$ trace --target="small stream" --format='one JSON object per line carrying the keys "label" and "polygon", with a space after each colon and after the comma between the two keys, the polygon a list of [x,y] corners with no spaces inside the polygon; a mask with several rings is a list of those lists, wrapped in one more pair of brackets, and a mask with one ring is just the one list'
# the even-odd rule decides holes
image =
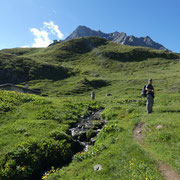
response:
{"label": "small stream", "polygon": [[[71,148],[72,146],[72,151],[74,155],[78,152],[87,152],[89,148],[89,147],[93,146],[96,140],[96,137],[98,134],[102,129],[107,122],[106,120],[102,120],[100,116],[100,115],[104,110],[105,109],[101,109],[91,113],[88,117],[82,118],[82,120],[74,125],[73,126],[73,127],[69,129],[69,133],[68,134],[72,136],[73,142]],[[68,166],[69,162],[64,166]],[[46,175],[47,173],[48,172],[43,173]]]}
{"label": "small stream", "polygon": [[[93,111],[91,115],[87,117],[82,119],[79,123],[75,124],[74,127],[73,127],[69,130],[69,134],[72,136],[73,140],[76,145],[75,149],[76,148],[77,149],[76,152],[84,151],[87,152],[89,147],[95,144],[97,134],[101,131],[103,127],[107,122],[107,121],[101,119],[100,114],[105,109],[102,109],[100,110],[94,112]],[[77,147],[78,146],[80,147]]]}

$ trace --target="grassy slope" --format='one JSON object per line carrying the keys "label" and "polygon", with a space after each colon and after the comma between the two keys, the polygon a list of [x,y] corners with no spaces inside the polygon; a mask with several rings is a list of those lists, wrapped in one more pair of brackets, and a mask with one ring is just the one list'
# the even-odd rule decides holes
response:
{"label": "grassy slope", "polygon": [[[94,102],[88,102],[84,100],[80,102],[76,99],[67,98],[53,99],[40,97],[36,95],[23,94],[15,92],[0,91],[0,97],[1,101],[0,106],[0,161],[0,179],[23,179],[28,177],[28,179],[39,179],[44,171],[47,170],[53,166],[55,167],[64,165],[71,157],[71,149],[72,142],[70,138],[67,134],[69,127],[80,119],[81,116],[88,115],[92,109],[100,108],[100,106]],[[57,159],[61,152],[64,157],[59,159]],[[47,163],[53,158],[55,159],[51,163]],[[48,161],[44,164],[44,157]]]}
{"label": "grassy slope", "polygon": [[[81,179],[85,178],[92,179],[119,179],[117,178],[126,179],[160,179],[162,178],[156,168],[154,160],[162,160],[174,167],[180,174],[180,155],[178,150],[180,146],[179,141],[180,137],[179,108],[180,99],[178,94],[180,90],[180,62],[174,59],[180,58],[176,54],[158,51],[147,48],[124,46],[119,45],[99,39],[94,38],[81,39],[66,42],[49,47],[46,49],[23,49],[23,54],[20,49],[3,50],[3,53],[11,53],[15,54],[19,57],[30,58],[39,63],[46,62],[55,65],[61,65],[69,69],[76,74],[63,80],[52,81],[47,79],[30,81],[30,88],[39,88],[45,93],[49,94],[53,100],[58,99],[67,97],[81,101],[85,99],[89,99],[90,90],[94,90],[96,94],[96,99],[102,103],[107,109],[104,113],[104,118],[109,120],[108,127],[113,129],[109,131],[103,130],[99,136],[93,151],[99,151],[92,155],[91,151],[86,154],[81,154],[77,155],[76,160],[68,167],[48,177],[48,179]],[[145,112],[145,106],[142,105],[140,94],[141,89],[149,77],[152,77],[156,92],[156,96],[154,110],[153,114],[147,116]],[[146,121],[145,137],[146,149],[154,154],[153,158],[149,157],[149,154],[142,150],[132,138],[132,130],[138,121]],[[21,128],[36,137],[36,130],[31,129],[32,124],[37,123],[34,119],[34,110],[30,111],[26,109],[33,108],[37,109],[31,105],[22,105],[21,117],[22,115],[26,121],[31,122],[30,126],[25,126],[20,120],[16,129]],[[97,89],[82,83],[85,77],[88,81],[99,80],[107,81],[111,84]],[[1,118],[1,122],[15,121],[18,117],[18,110],[15,114],[10,112]],[[14,146],[13,139],[11,144],[0,140],[5,148],[1,150],[2,154],[10,146]],[[103,166],[103,170],[98,172],[93,172],[93,165],[100,164]],[[15,132],[7,136],[4,130],[8,127],[3,123],[3,135],[9,137],[13,137],[19,134]],[[77,94],[75,90],[79,88],[84,89],[84,94]],[[129,102],[121,103],[128,99],[139,100],[139,103]],[[155,127],[160,124],[164,127],[156,131]],[[47,123],[42,131],[48,131]],[[51,128],[57,125],[54,120],[52,124]],[[105,96],[106,93],[112,93],[110,97]],[[90,40],[91,46],[88,46]],[[21,138],[25,137],[20,135]]]}

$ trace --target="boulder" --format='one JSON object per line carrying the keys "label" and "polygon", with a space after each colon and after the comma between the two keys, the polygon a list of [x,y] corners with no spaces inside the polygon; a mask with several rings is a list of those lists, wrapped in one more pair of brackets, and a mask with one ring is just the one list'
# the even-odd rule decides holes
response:
{"label": "boulder", "polygon": [[94,171],[98,171],[102,170],[102,166],[99,164],[98,164],[94,166]]}
{"label": "boulder", "polygon": [[111,96],[113,94],[107,93],[106,96]]}
{"label": "boulder", "polygon": [[160,129],[163,128],[163,125],[158,125],[157,124],[156,129]]}

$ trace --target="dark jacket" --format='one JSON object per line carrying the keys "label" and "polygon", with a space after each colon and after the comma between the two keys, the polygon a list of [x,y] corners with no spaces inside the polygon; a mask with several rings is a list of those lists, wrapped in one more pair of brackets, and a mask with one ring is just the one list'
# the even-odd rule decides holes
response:
{"label": "dark jacket", "polygon": [[[154,92],[150,91],[146,91],[146,95],[152,95],[153,99],[154,97]],[[153,88],[152,84],[148,84],[147,86],[146,84],[146,88],[153,90],[154,90],[154,86]]]}

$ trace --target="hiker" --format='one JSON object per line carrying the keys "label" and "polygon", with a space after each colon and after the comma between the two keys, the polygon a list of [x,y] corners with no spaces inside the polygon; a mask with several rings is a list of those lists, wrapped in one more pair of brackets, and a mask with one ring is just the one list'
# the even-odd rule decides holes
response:
{"label": "hiker", "polygon": [[152,109],[154,101],[154,87],[152,85],[152,79],[150,79],[149,78],[148,83],[146,86],[146,90],[147,104],[147,113],[152,113]]}

